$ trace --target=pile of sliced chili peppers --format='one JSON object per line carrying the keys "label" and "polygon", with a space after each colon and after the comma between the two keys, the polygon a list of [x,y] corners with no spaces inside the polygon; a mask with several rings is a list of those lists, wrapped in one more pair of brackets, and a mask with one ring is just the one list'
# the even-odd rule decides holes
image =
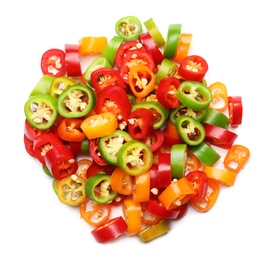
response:
{"label": "pile of sliced chili peppers", "polygon": [[[42,76],[29,95],[24,107],[25,116],[24,137],[25,148],[29,155],[36,158],[41,164],[45,173],[52,177],[54,191],[61,202],[78,208],[80,216],[92,227],[91,233],[98,242],[104,243],[112,240],[125,233],[129,236],[138,236],[141,242],[147,242],[170,231],[169,221],[180,220],[186,215],[189,206],[200,212],[206,212],[214,206],[220,192],[220,185],[233,186],[238,173],[249,159],[250,153],[248,147],[236,143],[238,135],[234,131],[242,122],[243,109],[241,96],[229,96],[225,85],[220,82],[206,83],[205,76],[208,70],[208,63],[201,55],[188,55],[193,34],[182,32],[182,24],[171,24],[168,29],[167,38],[163,37],[152,18],[142,24],[137,17],[129,16],[116,21],[116,36],[109,40],[105,37],[83,37],[75,44],[65,44],[64,49],[49,49],[42,55],[41,64]],[[86,70],[82,71],[81,57],[88,56],[93,58]],[[217,163],[221,157],[218,148],[227,151],[221,167]],[[112,217],[112,209],[119,206],[122,213],[117,217]]]}

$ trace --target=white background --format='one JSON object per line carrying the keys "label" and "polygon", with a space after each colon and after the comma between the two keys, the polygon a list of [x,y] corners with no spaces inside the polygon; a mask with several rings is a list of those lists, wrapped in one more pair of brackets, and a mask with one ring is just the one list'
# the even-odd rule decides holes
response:
{"label": "white background", "polygon": [[[1,255],[6,259],[93,259],[94,254],[100,254],[99,259],[166,259],[170,256],[179,259],[272,259],[271,242],[272,227],[271,198],[271,143],[271,59],[271,26],[272,22],[269,1],[205,1],[201,0],[187,1],[96,1],[72,0],[60,1],[18,1],[9,0],[0,2],[1,14],[0,18],[1,38],[0,42],[1,88],[1,183],[0,187],[1,199],[0,227]],[[79,216],[78,210],[60,203],[52,189],[52,179],[43,173],[40,164],[26,153],[23,142],[23,128],[25,118],[23,108],[29,93],[41,77],[40,58],[43,52],[51,48],[64,48],[65,43],[76,43],[82,36],[105,36],[109,39],[115,35],[114,27],[117,20],[128,15],[135,15],[143,22],[152,17],[165,38],[169,24],[181,23],[183,32],[193,33],[193,38],[190,53],[204,56],[210,65],[206,79],[209,83],[220,81],[227,85],[229,95],[241,95],[243,99],[244,112],[242,125],[236,131],[239,135],[236,143],[246,145],[251,151],[251,157],[243,170],[239,172],[234,186],[222,189],[217,202],[212,210],[203,214],[190,210],[184,218],[178,222],[171,222],[171,231],[164,236],[144,245],[137,237],[121,237],[112,243],[98,244],[90,233],[91,229]]]}

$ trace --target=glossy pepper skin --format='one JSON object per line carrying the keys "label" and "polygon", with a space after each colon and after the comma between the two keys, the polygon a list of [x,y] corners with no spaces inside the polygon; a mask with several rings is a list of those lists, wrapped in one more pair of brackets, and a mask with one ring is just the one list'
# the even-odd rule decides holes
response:
{"label": "glossy pepper skin", "polygon": [[141,32],[142,32],[142,26],[140,21],[137,17],[133,16],[125,16],[127,17],[123,17],[118,20],[115,25],[115,31],[118,36],[122,38],[126,41],[132,40],[136,40]]}

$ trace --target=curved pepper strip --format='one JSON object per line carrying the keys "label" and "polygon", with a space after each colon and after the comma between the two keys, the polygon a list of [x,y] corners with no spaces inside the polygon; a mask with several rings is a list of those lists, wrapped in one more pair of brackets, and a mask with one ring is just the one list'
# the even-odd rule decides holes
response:
{"label": "curved pepper strip", "polygon": [[126,232],[128,228],[127,224],[123,218],[124,217],[118,216],[107,221],[103,224],[96,228],[91,231],[92,236],[93,235],[97,242],[101,243],[105,243],[114,239],[115,239],[120,236]]}
{"label": "curved pepper strip", "polygon": [[236,173],[238,173],[244,166],[248,160],[250,156],[250,150],[246,147],[242,145],[240,145],[236,144],[238,145],[233,145],[228,151],[223,161],[225,168]]}
{"label": "curved pepper strip", "polygon": [[168,223],[165,219],[162,219],[156,224],[151,225],[145,228],[140,232],[139,231],[138,236],[142,242],[148,242],[162,235],[168,233],[166,232],[170,231],[170,227]]}
{"label": "curved pepper strip", "polygon": [[83,117],[89,114],[93,109],[95,105],[96,101],[96,97],[95,93],[92,89],[85,85],[80,84],[76,84],[72,86],[71,86],[62,92],[59,96],[57,100],[57,107],[58,113],[62,116],[66,118],[76,118]]}
{"label": "curved pepper strip", "polygon": [[188,202],[196,193],[192,185],[187,178],[184,177],[177,180],[178,179],[173,179],[170,185],[165,188],[158,197],[158,199],[162,204],[165,208],[166,210],[170,210],[178,207]]}
{"label": "curved pepper strip", "polygon": [[206,86],[199,82],[195,81],[183,81],[178,88],[176,93],[177,97],[181,103],[190,108],[193,110],[197,111],[207,109],[210,104],[212,100],[212,96],[211,92]]}
{"label": "curved pepper strip", "polygon": [[57,182],[57,194],[60,201],[65,204],[76,207],[78,206],[85,201],[86,197],[85,188],[85,179],[75,174],[73,174],[64,178],[63,178]]}
{"label": "curved pepper strip", "polygon": [[224,169],[220,169],[218,168],[205,165],[204,165],[202,169],[207,175],[208,177],[221,184],[228,186],[233,186],[235,182],[237,175],[235,172],[226,170]]}
{"label": "curved pepper strip", "polygon": [[137,202],[135,201],[131,198],[127,198],[123,201],[122,205],[122,209],[124,217],[125,220],[128,226],[128,230],[127,231],[129,236],[135,235],[139,233],[141,230],[141,224],[142,226],[141,219],[141,215],[142,211],[141,210],[141,206],[140,202]]}
{"label": "curved pepper strip", "polygon": [[199,212],[206,212],[212,208],[217,200],[220,191],[220,187],[219,184],[215,181],[209,178],[208,179],[208,185],[206,194],[204,198],[196,201],[189,201],[190,205],[196,210]]}
{"label": "curved pepper strip", "polygon": [[192,117],[190,116],[181,115],[176,119],[175,123],[178,133],[181,139],[187,144],[191,146],[196,146],[200,144],[204,141],[205,137],[205,129],[203,125],[198,121]]}
{"label": "curved pepper strip", "polygon": [[29,97],[24,106],[24,111],[26,118],[28,121],[30,125],[39,130],[45,130],[51,127],[54,123],[57,118],[58,114],[57,107],[57,100],[50,95],[48,94],[38,94],[40,95],[31,96]]}
{"label": "curved pepper strip", "polygon": [[190,146],[189,148],[190,150],[200,161],[202,163],[209,166],[213,166],[221,157],[221,155],[211,147],[207,144],[204,142],[203,142],[196,146]]}
{"label": "curved pepper strip", "polygon": [[119,149],[117,157],[117,166],[118,166],[123,170],[129,174],[135,176],[142,174],[147,171],[148,171],[152,164],[153,160],[153,154],[148,146],[140,141],[132,139],[133,140],[131,140],[127,142]]}
{"label": "curved pepper strip", "polygon": [[118,195],[117,192],[113,191],[111,187],[110,181],[111,175],[100,172],[88,178],[86,182],[85,187],[86,196],[95,202],[101,204],[109,203],[110,202]]}

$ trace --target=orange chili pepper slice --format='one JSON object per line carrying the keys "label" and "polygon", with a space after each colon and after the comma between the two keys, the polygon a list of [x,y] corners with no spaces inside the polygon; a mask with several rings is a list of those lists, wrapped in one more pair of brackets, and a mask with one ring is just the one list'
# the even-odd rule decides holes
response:
{"label": "orange chili pepper slice", "polygon": [[150,175],[149,171],[148,171],[144,173],[135,177],[135,186],[133,192],[133,200],[139,202],[145,202],[149,201],[150,197]]}
{"label": "orange chili pepper slice", "polygon": [[175,55],[173,59],[174,61],[179,63],[188,55],[192,40],[192,36],[194,36],[190,33],[181,33],[179,41]]}
{"label": "orange chili pepper slice", "polygon": [[130,195],[132,194],[133,184],[133,180],[134,182],[133,176],[132,176],[121,169],[122,168],[116,167],[118,168],[115,168],[111,175],[110,181],[112,190],[120,194],[125,195]]}
{"label": "orange chili pepper slice", "polygon": [[107,38],[105,37],[97,37],[85,36],[87,37],[83,37],[79,40],[78,49],[79,54],[83,56],[91,56],[95,55],[100,54],[102,53],[104,49],[107,44]]}
{"label": "orange chili pepper slice", "polygon": [[217,110],[221,112],[223,112],[227,109],[228,105],[228,95],[226,85],[220,82],[215,82],[209,86],[207,87],[211,90],[212,96],[212,100],[209,106],[209,107]]}

